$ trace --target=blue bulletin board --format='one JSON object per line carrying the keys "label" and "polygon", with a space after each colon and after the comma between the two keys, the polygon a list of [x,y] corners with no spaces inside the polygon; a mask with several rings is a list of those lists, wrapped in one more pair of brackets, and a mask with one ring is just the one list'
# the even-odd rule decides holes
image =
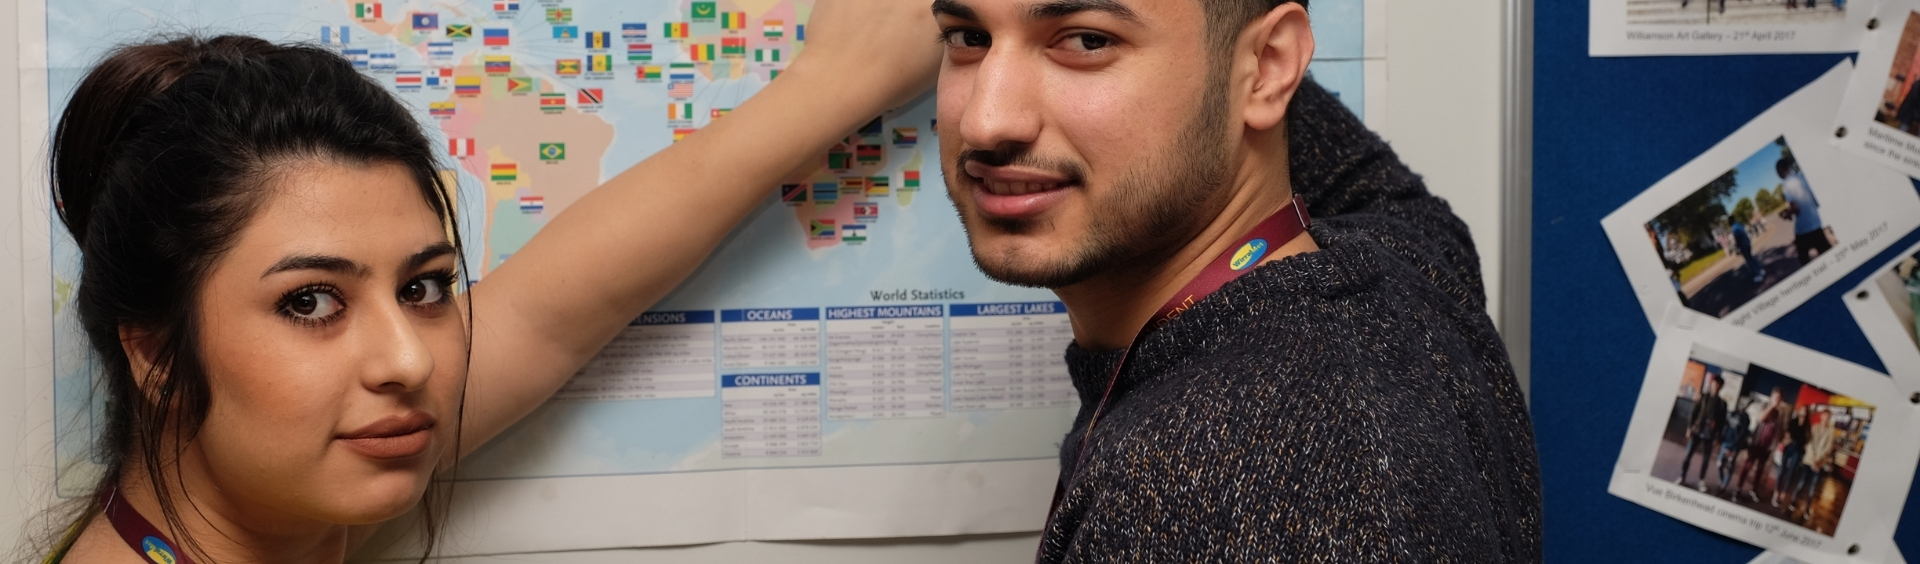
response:
{"label": "blue bulletin board", "polygon": [[[1588,56],[1588,2],[1554,1],[1534,4],[1532,171],[1531,400],[1543,475],[1546,562],[1658,562],[1745,563],[1761,550],[1690,525],[1608,494],[1607,487],[1656,338],[1600,225],[1600,219],[1851,54],[1593,58]],[[1842,302],[1842,295],[1920,238],[1920,233],[1907,233],[1890,248],[1761,332],[1880,371],[1885,369]],[[1920,508],[1910,496],[1895,540],[1905,555],[1920,558]]]}

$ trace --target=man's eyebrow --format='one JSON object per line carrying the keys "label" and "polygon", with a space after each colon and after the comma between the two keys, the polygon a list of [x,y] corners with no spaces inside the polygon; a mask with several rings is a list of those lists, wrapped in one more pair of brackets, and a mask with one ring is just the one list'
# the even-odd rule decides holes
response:
{"label": "man's eyebrow", "polygon": [[1116,0],[1053,0],[1032,5],[1028,11],[1028,20],[1048,20],[1057,19],[1087,11],[1100,12],[1133,23],[1141,21],[1136,13]]}
{"label": "man's eyebrow", "polygon": [[932,11],[935,16],[945,16],[968,21],[979,21],[976,12],[970,7],[955,0],[935,0],[932,4]]}
{"label": "man's eyebrow", "polygon": [[262,275],[263,279],[277,273],[302,270],[318,270],[362,278],[371,276],[372,268],[341,257],[326,255],[294,255],[283,258],[267,269]]}

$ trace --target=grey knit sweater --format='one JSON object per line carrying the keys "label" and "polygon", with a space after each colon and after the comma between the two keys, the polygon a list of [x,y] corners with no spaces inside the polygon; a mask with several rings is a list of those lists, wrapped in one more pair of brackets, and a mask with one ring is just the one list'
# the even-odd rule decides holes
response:
{"label": "grey knit sweater", "polygon": [[1538,562],[1541,558],[1541,498],[1530,422],[1506,352],[1487,315],[1477,256],[1463,222],[1332,96],[1309,81],[1295,98],[1288,119],[1292,181],[1318,222],[1310,232],[1322,250],[1270,262],[1224,287],[1175,320],[1142,337],[1093,432],[1081,468],[1074,468],[1083,433],[1120,353],[1070,348],[1066,356],[1083,404],[1078,418],[1062,445],[1064,497],[1039,549],[1042,562]]}

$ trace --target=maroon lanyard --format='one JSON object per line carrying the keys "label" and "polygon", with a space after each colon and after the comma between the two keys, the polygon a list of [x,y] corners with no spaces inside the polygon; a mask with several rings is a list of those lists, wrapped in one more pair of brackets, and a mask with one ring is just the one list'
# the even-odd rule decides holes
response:
{"label": "maroon lanyard", "polygon": [[[1176,318],[1197,303],[1229,282],[1250,271],[1272,250],[1291,241],[1306,231],[1311,224],[1302,199],[1296,194],[1291,202],[1263,220],[1215,260],[1164,304],[1146,324],[1141,333]],[[1050,507],[1045,530],[1050,530],[1058,508],[1064,497],[1065,487],[1081,470],[1093,430],[1138,339],[1138,335],[1122,354],[1096,407],[1091,416],[1076,451],[1074,474],[1057,483]]]}
{"label": "maroon lanyard", "polygon": [[183,552],[176,549],[166,536],[124,501],[117,487],[110,491],[108,500],[103,510],[115,530],[132,549],[143,556],[152,564],[193,564],[193,560]]}

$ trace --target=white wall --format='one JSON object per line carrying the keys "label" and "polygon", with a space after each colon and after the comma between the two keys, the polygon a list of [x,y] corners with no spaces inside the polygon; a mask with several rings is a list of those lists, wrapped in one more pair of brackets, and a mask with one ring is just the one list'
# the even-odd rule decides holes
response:
{"label": "white wall", "polygon": [[1480,255],[1489,301],[1489,315],[1499,321],[1502,171],[1502,46],[1505,36],[1502,0],[1426,1],[1422,0],[1393,0],[1388,7],[1388,47],[1386,113],[1382,134],[1411,168],[1424,177],[1429,189],[1447,200],[1469,226]]}
{"label": "white wall", "polygon": [[[1448,199],[1470,226],[1479,247],[1492,307],[1497,307],[1500,262],[1502,3],[1497,0],[1442,2],[1393,0],[1388,7],[1388,79],[1383,134],[1433,191]],[[19,178],[39,175],[37,162],[22,172],[19,104],[24,90],[41,86],[20,84],[18,44],[0,40],[0,171],[16,172],[0,179],[0,382],[0,560],[10,555],[23,521],[47,505],[51,433],[41,421],[51,420],[46,324],[27,323],[29,308],[45,308],[46,282],[28,274],[28,265],[45,261],[45,233],[28,233],[44,226],[20,224],[22,206],[46,206],[44,197],[19,190]],[[724,544],[639,550],[586,552],[463,559],[472,564],[532,562],[578,564],[653,562],[733,562],[765,560],[804,563],[914,562],[928,564],[1030,561],[1037,538],[1033,533],[928,539]],[[17,29],[18,7],[15,0],[0,0],[0,31]],[[29,101],[45,98],[28,90]]]}

